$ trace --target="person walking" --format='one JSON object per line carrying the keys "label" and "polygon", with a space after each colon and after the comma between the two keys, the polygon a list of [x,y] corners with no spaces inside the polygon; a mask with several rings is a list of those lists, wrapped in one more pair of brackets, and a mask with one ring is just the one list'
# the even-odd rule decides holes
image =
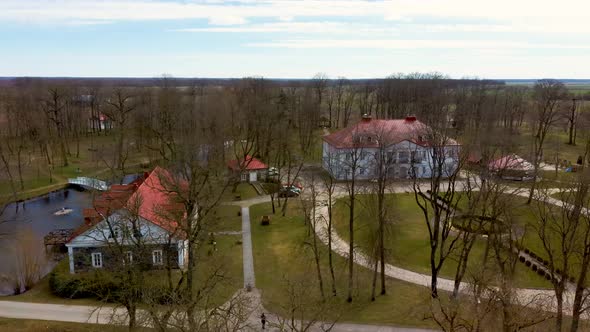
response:
{"label": "person walking", "polygon": [[262,313],[260,317],[262,326],[263,331],[265,329],[266,319],[266,317],[264,313]]}

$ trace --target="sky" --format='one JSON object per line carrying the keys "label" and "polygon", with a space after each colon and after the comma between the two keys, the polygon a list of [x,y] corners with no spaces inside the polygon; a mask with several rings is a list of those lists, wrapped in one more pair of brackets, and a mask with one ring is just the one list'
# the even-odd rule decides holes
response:
{"label": "sky", "polygon": [[385,1],[329,0],[312,1],[298,0],[238,0],[232,1],[210,0],[0,0],[0,76],[147,77],[155,77],[166,74],[178,77],[231,77],[262,76],[272,78],[310,78],[319,73],[335,78],[379,78],[399,73],[436,72],[455,78],[590,78],[590,2],[578,0],[397,0]]}

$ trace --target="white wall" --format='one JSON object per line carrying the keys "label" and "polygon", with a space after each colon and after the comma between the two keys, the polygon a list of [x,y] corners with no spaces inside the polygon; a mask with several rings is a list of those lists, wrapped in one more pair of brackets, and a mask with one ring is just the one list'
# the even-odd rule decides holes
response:
{"label": "white wall", "polygon": [[[355,162],[353,158],[357,158],[356,169],[356,179],[363,180],[374,179],[378,176],[375,169],[379,155],[379,148],[336,149],[324,140],[323,145],[323,167],[335,178],[339,180],[345,180],[351,178],[350,170]],[[421,146],[409,141],[402,141],[387,148],[385,153],[393,159],[393,163],[389,166],[390,172],[390,178],[411,178],[411,167],[415,168],[417,178],[430,178],[433,173],[433,148]],[[445,161],[447,171],[450,174],[455,171],[458,161],[458,146],[445,147],[444,153],[447,157]],[[450,151],[457,151],[453,156]],[[412,162],[412,155],[414,155],[414,162]]]}

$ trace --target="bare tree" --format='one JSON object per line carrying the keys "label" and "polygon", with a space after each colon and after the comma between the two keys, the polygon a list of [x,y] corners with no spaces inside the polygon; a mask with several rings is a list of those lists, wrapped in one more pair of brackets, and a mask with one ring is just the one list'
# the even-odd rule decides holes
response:
{"label": "bare tree", "polygon": [[132,111],[136,109],[137,104],[134,100],[134,96],[130,90],[122,88],[115,88],[112,93],[111,98],[105,102],[111,107],[103,110],[104,114],[108,116],[116,125],[118,133],[116,152],[116,164],[118,170],[124,171],[125,163],[128,156],[128,152],[125,148],[125,140],[128,128],[127,128],[129,116]]}
{"label": "bare tree", "polygon": [[447,115],[449,110],[444,90],[440,91],[438,96],[432,100],[432,110],[421,135],[423,139],[429,142],[429,148],[427,154],[428,165],[430,178],[422,182],[418,177],[417,169],[412,168],[411,173],[413,181],[413,188],[415,199],[423,214],[428,233],[430,247],[431,293],[433,298],[438,297],[438,289],[437,282],[439,273],[444,263],[453,251],[459,239],[451,232],[452,226],[452,216],[461,198],[457,194],[457,182],[462,165],[466,159],[465,154],[461,154],[457,143],[451,138],[447,123]]}
{"label": "bare tree", "polygon": [[327,223],[328,251],[328,261],[330,273],[332,295],[336,297],[337,293],[335,280],[334,265],[333,261],[332,244],[333,214],[334,194],[336,187],[336,182],[333,175],[338,166],[338,156],[328,150],[324,152],[323,161],[324,169],[328,170],[328,174],[322,177],[322,181],[327,198],[328,220],[324,221]]}
{"label": "bare tree", "polygon": [[59,147],[62,164],[64,167],[69,165],[66,146],[66,136],[67,138],[65,119],[66,95],[63,87],[51,87],[48,92],[48,96],[42,100],[42,107],[50,123],[53,124]]}
{"label": "bare tree", "polygon": [[544,149],[544,144],[550,129],[557,119],[559,108],[559,104],[566,94],[566,88],[560,81],[547,79],[538,81],[535,85],[534,90],[534,94],[535,108],[533,112],[533,163],[534,169],[532,182],[527,203],[531,203],[535,191]]}
{"label": "bare tree", "polygon": [[306,243],[311,246],[315,263],[318,282],[319,292],[322,299],[325,299],[324,284],[321,268],[321,263],[320,250],[315,230],[318,228],[319,219],[316,215],[316,209],[318,205],[317,197],[318,195],[316,188],[317,183],[314,175],[312,173],[307,184],[308,188],[309,197],[301,200],[301,202],[305,218],[305,222],[308,227],[308,237],[310,238]]}
{"label": "bare tree", "polygon": [[338,158],[340,159],[339,172],[344,172],[345,178],[347,179],[346,186],[348,197],[347,203],[349,208],[349,218],[348,222],[349,238],[348,269],[348,279],[347,302],[352,302],[354,271],[354,249],[355,245],[354,238],[354,223],[356,216],[355,217],[356,196],[358,193],[357,182],[357,178],[361,169],[362,157],[364,157],[363,150],[363,140],[362,133],[358,132],[353,132],[352,143],[353,143],[353,147],[342,151]]}

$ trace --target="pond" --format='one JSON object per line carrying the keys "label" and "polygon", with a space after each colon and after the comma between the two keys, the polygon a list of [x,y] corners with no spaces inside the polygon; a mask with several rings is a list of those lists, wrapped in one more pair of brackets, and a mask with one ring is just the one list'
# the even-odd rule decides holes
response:
{"label": "pond", "polygon": [[[23,274],[23,269],[30,268],[31,265],[38,265],[42,276],[50,272],[56,262],[45,258],[45,250],[43,242],[43,237],[53,230],[60,229],[75,229],[83,223],[83,209],[91,207],[93,193],[73,186],[46,195],[22,202],[9,204],[6,209],[3,218],[6,222],[0,224],[0,296],[10,295],[14,293],[14,282],[15,276]],[[125,177],[122,183],[129,183],[138,176],[130,175]]]}

